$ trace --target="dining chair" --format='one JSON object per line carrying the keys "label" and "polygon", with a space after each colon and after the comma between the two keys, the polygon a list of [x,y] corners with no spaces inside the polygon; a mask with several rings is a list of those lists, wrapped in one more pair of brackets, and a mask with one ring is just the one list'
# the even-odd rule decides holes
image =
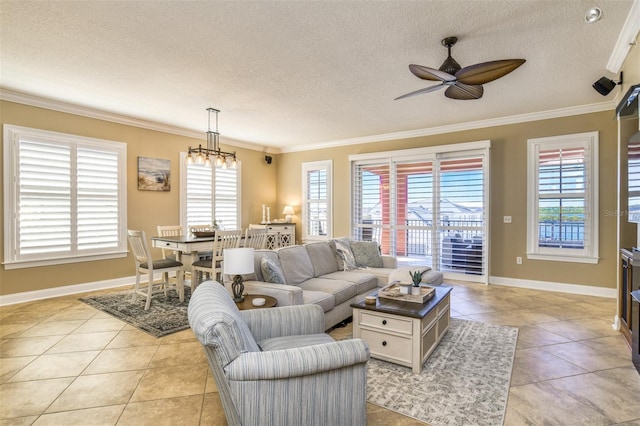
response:
{"label": "dining chair", "polygon": [[[163,237],[175,236],[179,236],[183,234],[182,225],[158,225],[157,228],[158,236]],[[173,250],[162,248],[162,254],[164,259],[169,259],[173,254],[173,259],[178,260],[178,252]]]}
{"label": "dining chair", "polygon": [[[183,279],[184,271],[183,264],[177,260],[169,259],[165,259],[153,260],[149,248],[147,244],[145,232],[140,230],[128,230],[128,241],[133,253],[136,267],[136,280],[131,302],[134,303],[138,294],[146,297],[145,311],[149,309],[152,295],[156,293],[163,292],[167,296],[169,289],[175,289],[181,302],[184,301],[184,294]],[[154,282],[154,273],[161,273],[163,277],[168,277],[170,272],[175,272],[176,278],[175,284],[164,279],[160,282]],[[140,287],[141,274],[148,274],[148,284],[146,289]]]}
{"label": "dining chair", "polygon": [[[157,230],[158,236],[163,237],[179,236],[183,235],[183,229],[181,225],[158,225]],[[184,254],[178,251],[162,248],[162,255],[164,259],[171,259],[183,262],[183,267],[185,264],[183,261]],[[164,273],[164,280],[167,281],[169,280],[168,273]],[[189,258],[187,260],[189,265],[192,263]],[[185,274],[189,272],[185,267]],[[191,256],[189,254],[185,254],[188,256]]]}
{"label": "dining chair", "polygon": [[204,274],[208,275],[210,279],[214,279],[221,282],[221,263],[223,259],[223,250],[227,248],[236,248],[240,246],[240,241],[242,237],[242,229],[236,230],[215,230],[211,259],[202,259],[197,261],[192,264],[192,291],[194,291],[198,284],[202,282]]}
{"label": "dining chair", "polygon": [[252,228],[247,228],[245,232],[245,236],[243,244],[244,247],[258,249],[263,249],[267,246],[268,230],[265,228],[260,229]]}

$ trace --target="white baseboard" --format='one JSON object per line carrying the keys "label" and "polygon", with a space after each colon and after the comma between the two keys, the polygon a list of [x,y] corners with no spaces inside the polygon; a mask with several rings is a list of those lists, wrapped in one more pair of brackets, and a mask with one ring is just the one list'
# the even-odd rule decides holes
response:
{"label": "white baseboard", "polygon": [[617,298],[617,290],[614,288],[607,288],[573,284],[549,282],[543,281],[527,280],[511,278],[491,276],[490,279],[490,284],[497,285],[523,288],[559,292],[611,298]]}
{"label": "white baseboard", "polygon": [[128,286],[135,284],[135,276],[130,276],[116,279],[87,283],[58,287],[40,290],[17,293],[0,296],[0,306],[4,306],[45,299],[70,295],[80,293],[106,289]]}

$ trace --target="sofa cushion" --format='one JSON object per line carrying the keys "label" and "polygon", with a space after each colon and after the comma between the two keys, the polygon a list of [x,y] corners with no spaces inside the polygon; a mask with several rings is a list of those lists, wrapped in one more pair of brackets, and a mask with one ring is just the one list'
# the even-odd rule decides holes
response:
{"label": "sofa cushion", "polygon": [[357,295],[357,287],[353,282],[321,278],[312,278],[300,284],[299,286],[305,292],[309,290],[312,291],[318,291],[330,294],[335,298],[335,305],[338,305],[348,300]]}
{"label": "sofa cushion", "polygon": [[297,285],[309,279],[314,277],[314,269],[310,258],[304,246],[289,246],[281,248],[276,251],[278,255],[286,283],[290,285]]}
{"label": "sofa cushion", "polygon": [[265,282],[277,284],[286,284],[285,279],[282,271],[280,267],[275,262],[275,261],[264,255],[261,260],[260,269]]}
{"label": "sofa cushion", "polygon": [[276,252],[271,250],[254,250],[254,274],[255,278],[246,278],[243,274],[243,280],[247,280],[265,281],[261,269],[261,261],[263,257],[267,257],[275,263],[282,270],[279,260],[278,256]]}
{"label": "sofa cushion", "polygon": [[317,291],[306,290],[301,292],[302,296],[303,304],[315,304],[320,306],[323,310],[325,312],[331,311],[335,306],[335,299],[333,295],[325,292]]}
{"label": "sofa cushion", "polygon": [[336,342],[332,337],[325,333],[319,334],[298,335],[292,336],[282,336],[265,339],[259,342],[259,345],[263,351],[286,350],[284,349],[298,348],[308,346]]}
{"label": "sofa cushion", "polygon": [[369,271],[363,271],[356,270],[352,271],[339,271],[332,273],[323,275],[321,278],[340,280],[355,283],[357,294],[362,294],[374,289],[378,286],[378,279],[376,275],[369,273]]}
{"label": "sofa cushion", "polygon": [[339,268],[336,259],[334,249],[330,246],[328,242],[318,242],[314,243],[305,244],[304,246],[308,253],[312,263],[316,277],[326,274],[338,271]]}
{"label": "sofa cushion", "polygon": [[383,262],[380,253],[378,243],[374,241],[358,241],[352,240],[350,242],[350,246],[355,259],[357,266],[362,267],[383,267]]}
{"label": "sofa cushion", "polygon": [[339,257],[340,261],[338,262],[340,269],[345,270],[356,269],[357,265],[350,246],[350,240],[347,238],[340,238],[332,240],[335,245],[336,252]]}

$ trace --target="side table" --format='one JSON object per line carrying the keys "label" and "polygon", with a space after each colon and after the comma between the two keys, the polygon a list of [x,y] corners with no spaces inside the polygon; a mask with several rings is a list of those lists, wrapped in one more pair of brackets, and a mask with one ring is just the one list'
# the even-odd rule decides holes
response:
{"label": "side table", "polygon": [[[244,295],[244,302],[236,302],[236,306],[237,306],[239,310],[259,309],[266,308],[271,308],[277,306],[277,299],[273,297],[264,295],[259,295],[255,294],[253,295]],[[265,298],[265,304],[261,306],[253,306],[252,301],[257,298]]]}

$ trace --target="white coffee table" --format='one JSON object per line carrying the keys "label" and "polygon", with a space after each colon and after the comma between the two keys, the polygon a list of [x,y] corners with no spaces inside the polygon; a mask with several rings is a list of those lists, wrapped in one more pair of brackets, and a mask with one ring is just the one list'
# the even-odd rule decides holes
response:
{"label": "white coffee table", "polygon": [[364,301],[350,305],[353,309],[353,336],[365,340],[370,347],[371,357],[383,360],[412,368],[413,373],[420,373],[423,365],[446,333],[449,328],[450,318],[450,293],[453,288],[446,286],[438,286],[434,297],[423,304],[404,302],[378,298],[375,304],[365,304]]}

